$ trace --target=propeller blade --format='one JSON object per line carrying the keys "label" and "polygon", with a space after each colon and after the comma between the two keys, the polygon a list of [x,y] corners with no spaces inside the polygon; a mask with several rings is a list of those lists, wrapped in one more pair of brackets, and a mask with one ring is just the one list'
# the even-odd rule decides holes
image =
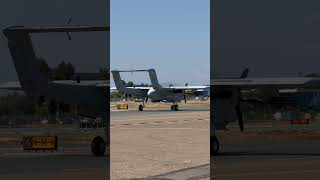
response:
{"label": "propeller blade", "polygon": [[243,120],[242,113],[240,109],[240,105],[237,105],[235,108],[236,112],[239,125],[240,131],[244,131],[244,125]]}
{"label": "propeller blade", "polygon": [[147,103],[148,101],[148,97],[147,95],[145,102]]}
{"label": "propeller blade", "polygon": [[67,33],[66,31],[66,34],[68,38],[68,40],[72,40],[71,36],[68,31]]}
{"label": "propeller blade", "polygon": [[242,73],[240,77],[241,78],[247,78],[248,75],[250,70],[248,69],[250,68],[245,68]]}
{"label": "propeller blade", "polygon": [[70,25],[71,21],[72,23],[72,19],[71,16],[68,20],[67,24]]}
{"label": "propeller blade", "polygon": [[[68,38],[68,40],[72,40],[71,36],[68,31],[67,33],[66,31],[66,34]],[[70,25],[71,21],[72,23],[72,19],[71,16],[68,20],[67,24]]]}

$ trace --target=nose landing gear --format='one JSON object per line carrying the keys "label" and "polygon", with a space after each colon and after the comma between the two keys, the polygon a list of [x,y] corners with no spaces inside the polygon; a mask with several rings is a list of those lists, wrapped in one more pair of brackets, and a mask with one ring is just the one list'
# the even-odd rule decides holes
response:
{"label": "nose landing gear", "polygon": [[138,109],[139,111],[143,111],[144,106],[143,105],[139,105]]}
{"label": "nose landing gear", "polygon": [[171,106],[171,110],[174,111],[178,111],[179,110],[179,106],[176,104],[175,104]]}
{"label": "nose landing gear", "polygon": [[92,152],[94,156],[104,156],[105,150],[105,143],[103,138],[99,136],[96,137],[92,140],[91,147]]}
{"label": "nose landing gear", "polygon": [[210,139],[210,156],[216,156],[218,154],[219,150],[219,142],[217,137],[215,136],[211,136]]}

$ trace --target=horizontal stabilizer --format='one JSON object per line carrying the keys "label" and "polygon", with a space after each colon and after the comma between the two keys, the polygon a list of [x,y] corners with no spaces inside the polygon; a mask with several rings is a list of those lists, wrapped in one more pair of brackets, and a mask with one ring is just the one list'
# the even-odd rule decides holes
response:
{"label": "horizontal stabilizer", "polygon": [[148,70],[112,70],[112,72],[148,72]]}
{"label": "horizontal stabilizer", "polygon": [[16,26],[10,26],[12,27],[7,27],[7,28],[3,30],[4,34],[11,33],[40,33],[59,32],[85,32],[104,31],[110,31],[110,27],[100,26],[77,26],[59,27],[34,27]]}

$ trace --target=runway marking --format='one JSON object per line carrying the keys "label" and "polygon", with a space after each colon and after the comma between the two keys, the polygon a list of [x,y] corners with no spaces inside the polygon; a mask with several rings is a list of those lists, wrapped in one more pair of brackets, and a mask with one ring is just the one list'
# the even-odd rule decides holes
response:
{"label": "runway marking", "polygon": [[167,180],[176,179],[180,179],[193,180],[197,180],[202,178],[206,178],[210,177],[210,165],[206,164],[207,165],[202,165],[194,167],[187,168],[171,172],[166,173],[161,175],[154,176],[146,178],[140,178],[143,179],[169,179]]}
{"label": "runway marking", "polygon": [[[156,120],[171,119],[177,119],[177,118],[181,119],[186,118],[199,118],[199,115],[183,116],[179,116],[169,117],[161,115],[157,116],[159,117],[142,118],[136,119],[138,118],[134,119],[113,119],[111,116],[111,121],[121,121],[128,120],[132,121],[147,120],[151,120],[149,121]],[[208,115],[202,115],[204,116],[209,118]]]}
{"label": "runway marking", "polygon": [[[121,126],[136,125],[143,125],[158,124],[169,123],[173,124],[171,123],[177,123],[182,121],[180,120],[176,120],[178,121],[153,121],[147,122],[133,123],[117,124],[116,125],[114,124],[110,126]],[[187,122],[192,121],[194,120],[183,120],[183,122]],[[203,119],[203,121],[207,121],[210,119]]]}

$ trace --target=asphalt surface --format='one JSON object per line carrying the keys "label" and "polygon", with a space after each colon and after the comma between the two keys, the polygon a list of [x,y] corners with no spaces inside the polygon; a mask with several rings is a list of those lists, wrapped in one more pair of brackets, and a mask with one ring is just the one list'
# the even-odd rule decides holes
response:
{"label": "asphalt surface", "polygon": [[[85,180],[94,178],[104,180],[109,177],[108,172],[109,167],[107,167],[108,157],[96,157],[92,156],[90,146],[91,145],[90,141],[80,139],[80,137],[92,137],[97,134],[101,135],[104,131],[102,130],[88,130],[80,131],[79,129],[61,128],[54,129],[54,128],[47,129],[37,128],[17,128],[15,129],[1,129],[0,138],[0,179],[9,180],[27,179],[33,180],[37,179],[41,180],[60,179],[62,180],[67,179],[72,179]],[[49,133],[53,133],[58,135],[58,151],[45,151],[47,152],[39,151],[24,151],[20,143],[22,135],[43,135]]]}
{"label": "asphalt surface", "polygon": [[[158,110],[152,109],[141,112],[134,110],[119,112],[111,112],[111,175],[111,179],[192,179],[208,179],[210,174],[209,167],[209,107],[205,108],[196,106],[195,109],[187,107],[178,112],[168,110],[167,107]],[[67,128],[47,129],[45,133],[61,133],[66,139],[71,138],[75,140],[59,141],[59,150],[56,152],[29,152],[23,151],[21,145],[17,139],[23,135],[44,134],[37,129],[29,128],[18,129],[1,129],[0,138],[0,179],[9,180],[24,179],[39,179],[44,180],[57,179],[61,180],[66,179],[88,180],[89,179],[104,180],[108,178],[107,170],[110,169],[107,165],[108,157],[92,157],[90,149],[90,142],[82,140],[77,142],[77,130]],[[95,133],[81,132],[86,137]],[[71,133],[71,136],[66,136],[66,133]]]}
{"label": "asphalt surface", "polygon": [[229,180],[233,179],[242,180],[254,180],[258,179],[265,180],[270,179],[277,180],[319,179],[320,177],[320,131],[320,127],[319,123],[313,123],[308,126],[300,125],[292,126],[285,122],[281,122],[276,125],[268,123],[252,124],[247,125],[247,133],[240,133],[235,126],[230,131],[224,132],[218,132],[221,148],[221,153],[217,157],[212,157],[211,165],[211,171],[212,179],[221,180]]}
{"label": "asphalt surface", "polygon": [[42,180],[44,179],[49,180],[58,179],[62,180],[66,179],[71,179],[86,180],[94,178],[103,180],[107,179],[107,162],[106,164],[107,157],[93,157],[89,154],[68,155],[64,154],[48,153],[18,153],[14,154],[9,154],[1,155],[0,160],[0,179],[7,180],[16,180],[20,179],[29,180]]}
{"label": "asphalt surface", "polygon": [[179,112],[169,110],[164,108],[158,110],[150,109],[146,109],[142,112],[135,110],[111,112],[111,175],[112,179],[203,179],[209,179],[210,175],[209,160],[209,106],[206,107],[194,105],[194,107],[181,107]]}
{"label": "asphalt surface", "polygon": [[[143,112],[132,110],[111,112],[111,179],[209,179],[210,173],[213,179],[221,180],[238,179],[252,180],[259,179],[294,179],[320,179],[320,123],[312,121],[310,125],[299,125],[291,126],[288,122],[266,123],[250,123],[246,124],[244,133],[240,133],[236,123],[229,126],[230,131],[218,132],[221,145],[221,151],[220,155],[212,158],[210,171],[209,154],[209,108],[198,107],[192,108],[188,107],[177,112],[165,109],[155,110],[147,110]],[[0,148],[0,179],[103,179],[107,179],[107,157],[96,158],[91,155],[89,142],[62,143],[58,152],[23,152],[17,142],[8,140],[6,144],[1,141]],[[33,132],[29,128],[26,132]]]}

